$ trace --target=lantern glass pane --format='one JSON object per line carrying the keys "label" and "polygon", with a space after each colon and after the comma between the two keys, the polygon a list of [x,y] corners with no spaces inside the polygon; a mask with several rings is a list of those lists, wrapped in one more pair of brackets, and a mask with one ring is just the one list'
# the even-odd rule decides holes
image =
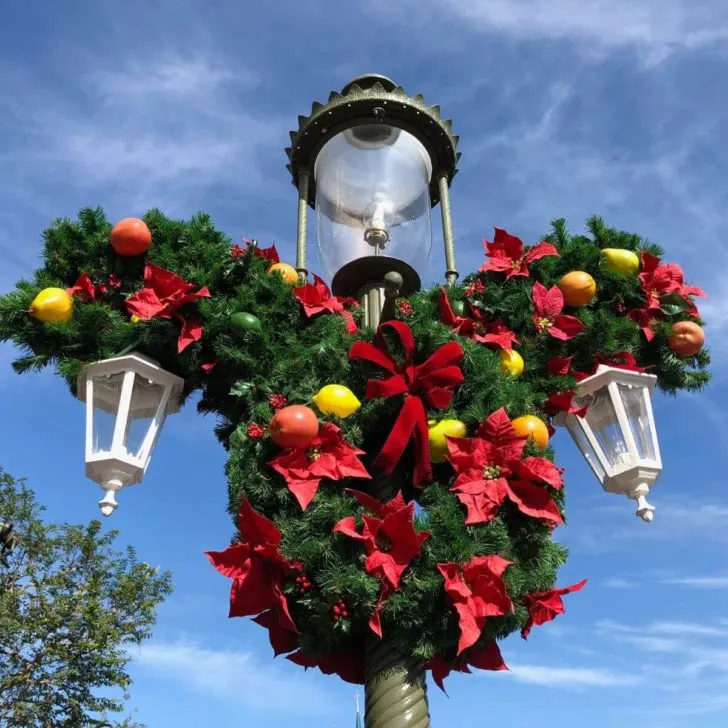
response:
{"label": "lantern glass pane", "polygon": [[[314,174],[316,185],[316,204],[319,260],[322,270],[329,279],[345,264],[362,257],[384,255],[405,261],[421,275],[426,272],[431,250],[431,228],[429,187],[432,171],[429,155],[419,140],[404,130],[381,124],[369,124],[348,129],[336,135],[323,146],[316,159]],[[387,232],[388,240],[379,246],[367,240],[367,230],[381,229]]]}
{"label": "lantern glass pane", "polygon": [[92,450],[94,454],[111,451],[112,446],[116,417],[120,401],[125,372],[118,372],[110,375],[94,377],[93,386],[93,431]]}
{"label": "lantern glass pane", "polygon": [[623,433],[620,427],[616,411],[607,387],[596,391],[589,401],[589,406],[586,416],[586,420],[609,466],[614,468],[629,464],[631,460]]}
{"label": "lantern glass pane", "polygon": [[[164,385],[149,380],[137,374],[134,381],[125,441],[127,453],[135,457],[139,455],[147,433],[153,421],[165,390]],[[162,421],[157,431],[157,437],[161,429]],[[163,418],[167,417],[165,412]]]}
{"label": "lantern glass pane", "polygon": [[618,386],[627,416],[630,428],[632,432],[640,459],[655,460],[655,453],[648,409],[647,392],[645,387],[639,387],[620,383]]}
{"label": "lantern glass pane", "polygon": [[579,423],[575,421],[569,421],[568,428],[570,433],[580,451],[600,482],[604,480],[606,473],[594,449]]}

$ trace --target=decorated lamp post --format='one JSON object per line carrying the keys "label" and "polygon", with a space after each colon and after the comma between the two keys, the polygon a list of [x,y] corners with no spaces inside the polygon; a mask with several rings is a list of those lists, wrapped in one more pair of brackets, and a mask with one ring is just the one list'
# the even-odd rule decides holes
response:
{"label": "decorated lamp post", "polygon": [[102,514],[109,517],[118,506],[115,494],[126,487],[141,482],[151,460],[152,454],[167,416],[179,411],[179,403],[184,381],[159,367],[157,363],[137,352],[93,363],[85,367],[78,381],[78,396],[86,405],[86,437],[85,456],[87,477],[101,486],[106,493],[99,503]]}
{"label": "decorated lamp post", "polygon": [[457,276],[448,187],[456,172],[458,137],[453,135],[451,121],[442,119],[439,106],[428,106],[421,95],[412,97],[387,77],[369,74],[355,78],[338,93],[332,92],[326,104],[314,103],[309,116],[299,116],[299,128],[291,133],[291,146],[286,151],[290,161],[288,166],[299,194],[296,268],[303,277],[307,274],[307,207],[315,208],[319,261],[335,296],[359,298],[367,325],[376,328],[386,301],[413,294],[421,288],[421,276],[427,270],[431,249],[431,208],[440,203],[448,283],[455,283]]}
{"label": "decorated lamp post", "polygon": [[662,470],[661,458],[651,401],[651,393],[657,381],[656,376],[600,365],[595,374],[582,381],[578,386],[574,406],[579,409],[586,407],[586,413],[580,416],[573,414],[561,415],[557,423],[566,426],[574,441],[605,491],[624,495],[638,502],[636,515],[648,523],[653,520],[655,508],[647,502],[647,496]]}
{"label": "decorated lamp post", "polygon": [[[52,363],[87,406],[86,473],[107,492],[100,504],[105,515],[116,508],[115,492],[142,479],[166,415],[178,410],[182,393],[196,392],[199,410],[217,415],[216,434],[228,453],[228,508],[236,517],[236,543],[206,554],[215,570],[231,581],[228,615],[252,620],[268,633],[275,656],[365,687],[365,728],[430,728],[426,674],[441,688],[449,673],[507,669],[497,641],[517,631],[523,636],[564,612],[563,598],[586,583],[557,586],[557,571],[568,555],[552,534],[565,520],[564,479],[550,448],[550,424],[566,424],[604,489],[636,499],[638,516],[650,521],[653,510],[646,498],[662,467],[649,395],[653,388],[697,391],[709,381],[709,361],[696,302],[702,291],[685,283],[679,265],[662,262],[648,243],[591,218],[587,235],[571,235],[560,220],[545,239],[529,244],[497,227],[480,268],[458,284],[448,189],[457,168],[457,138],[439,112],[380,75],[356,79],[300,119],[287,150],[299,211],[296,266],[283,262],[275,246],[231,243],[203,213],[184,223],[155,211],[111,225],[100,210],[82,210],[77,221],[60,220],[45,232],[44,268],[0,301],[0,339],[12,341],[29,354],[14,365],[22,372]],[[431,244],[431,209],[440,203],[447,269],[442,284],[422,290]],[[308,207],[314,207],[321,278],[308,268]],[[203,498],[207,493],[190,482],[186,497]]]}

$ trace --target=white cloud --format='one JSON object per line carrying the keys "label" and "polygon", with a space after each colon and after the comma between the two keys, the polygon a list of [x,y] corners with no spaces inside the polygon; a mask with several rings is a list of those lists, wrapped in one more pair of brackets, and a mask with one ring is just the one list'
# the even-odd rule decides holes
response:
{"label": "white cloud", "polygon": [[565,667],[526,665],[519,665],[510,667],[510,674],[520,682],[537,685],[556,687],[613,687],[635,685],[642,682],[642,678],[633,674],[615,672],[608,670],[583,667]]}
{"label": "white cloud", "polygon": [[657,621],[640,626],[622,624],[611,620],[603,620],[597,623],[597,629],[602,635],[613,634],[634,634],[667,635],[675,637],[728,637],[728,629],[711,624],[679,621]]}
{"label": "white cloud", "polygon": [[[234,70],[211,54],[185,58],[175,55],[145,56],[144,60],[122,61],[117,65],[69,74],[69,88],[51,87],[43,79],[16,68],[0,68],[12,87],[0,102],[0,109],[24,131],[17,144],[0,156],[0,164],[11,173],[6,180],[9,193],[27,200],[35,195],[39,176],[63,179],[86,196],[91,190],[107,204],[118,198],[126,206],[142,211],[153,205],[164,207],[168,214],[187,213],[202,206],[210,186],[222,185],[241,194],[246,190],[265,194],[266,178],[261,171],[268,151],[284,144],[285,123],[256,109],[254,90],[259,77],[246,69]],[[283,187],[284,178],[276,180]]]}
{"label": "white cloud", "polygon": [[519,39],[570,41],[578,45],[589,55],[594,55],[597,51],[633,47],[642,52],[650,63],[659,62],[675,51],[696,49],[713,46],[728,37],[728,15],[721,3],[689,2],[685,0],[663,0],[659,4],[648,0],[539,0],[446,0],[438,3],[437,13],[450,15],[460,19],[471,29],[507,35]]}
{"label": "white cloud", "polygon": [[602,584],[605,588],[618,589],[629,589],[635,587],[634,582],[628,580],[620,577],[610,578],[605,580]]}
{"label": "white cloud", "polygon": [[[249,707],[295,714],[301,712],[326,713],[327,695],[296,667],[296,675],[268,662],[262,662],[250,652],[208,649],[193,642],[168,643],[157,641],[142,646],[133,656],[136,664],[141,668],[162,678],[182,683],[199,692],[215,698],[230,698]],[[279,700],[284,693],[287,700]]]}
{"label": "white cloud", "polygon": [[[588,522],[588,527],[570,526],[570,543],[577,543],[582,547],[597,552],[624,548],[628,545],[634,549],[634,542],[647,541],[676,543],[681,542],[694,544],[710,542],[721,543],[728,541],[728,507],[722,503],[705,503],[697,506],[692,498],[664,498],[660,501],[655,497],[652,502],[657,508],[654,521],[647,526],[633,517],[626,499],[613,499],[607,504],[601,504],[588,509],[589,518],[584,517],[584,522]],[[672,574],[664,578],[673,578]]]}
{"label": "white cloud", "polygon": [[670,578],[662,580],[662,583],[696,588],[698,589],[721,590],[728,589],[728,576],[696,576],[694,577]]}

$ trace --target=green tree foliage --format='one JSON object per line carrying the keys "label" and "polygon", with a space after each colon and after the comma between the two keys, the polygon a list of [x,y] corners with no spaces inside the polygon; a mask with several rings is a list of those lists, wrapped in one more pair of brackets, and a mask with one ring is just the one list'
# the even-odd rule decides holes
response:
{"label": "green tree foliage", "polygon": [[121,711],[131,680],[126,670],[131,658],[129,650],[151,636],[157,608],[171,592],[171,575],[138,561],[133,549],[115,550],[116,531],[104,533],[97,519],[85,525],[44,523],[41,516],[43,510],[24,481],[17,480],[0,468],[0,520],[11,522],[19,541],[0,568],[0,725],[10,728],[82,728],[109,723],[119,728],[140,728],[130,719],[115,723],[105,717]]}
{"label": "green tree foliage", "polygon": [[[21,372],[53,364],[72,389],[84,364],[136,349],[185,379],[185,392],[200,391],[199,409],[218,416],[217,436],[228,451],[229,511],[235,520],[244,497],[282,533],[281,553],[291,561],[298,561],[314,588],[301,593],[292,577],[279,585],[286,595],[298,631],[294,641],[312,661],[331,654],[361,654],[380,589],[378,581],[365,572],[362,546],[331,529],[342,519],[353,516],[361,528],[363,508],[344,488],[367,489],[367,481],[324,481],[310,506],[303,512],[283,479],[267,464],[281,452],[268,438],[254,439],[248,435],[250,424],[266,425],[272,415],[269,394],[284,395],[291,404],[309,404],[319,388],[332,383],[347,385],[365,403],[355,415],[343,421],[325,417],[340,427],[347,442],[367,452],[361,459],[369,471],[402,405],[402,397],[365,401],[367,379],[383,376],[380,368],[350,363],[348,355],[354,340],[372,341],[374,331],[363,330],[350,336],[342,316],[325,314],[308,318],[288,285],[267,273],[267,261],[250,250],[231,255],[231,242],[201,213],[187,222],[169,219],[154,209],[144,217],[154,238],[147,256],[118,257],[109,246],[110,225],[102,211],[86,209],[76,221],[60,220],[45,232],[44,267],[0,300],[0,339],[11,340],[25,351],[14,367]],[[526,370],[517,379],[501,371],[498,351],[459,334],[441,318],[439,285],[411,296],[397,316],[408,323],[416,341],[415,364],[425,361],[440,346],[455,341],[462,345],[464,383],[457,387],[449,410],[430,409],[428,417],[462,419],[472,436],[486,417],[503,406],[511,419],[529,413],[547,420],[546,398],[575,388],[574,370],[590,370],[596,358],[627,352],[658,377],[658,386],[667,393],[700,389],[708,382],[709,353],[704,349],[696,357],[678,358],[668,346],[671,323],[689,318],[686,301],[665,301],[650,342],[628,313],[645,305],[645,294],[636,275],[623,280],[601,266],[601,249],[613,247],[659,255],[659,249],[635,235],[614,230],[595,217],[588,224],[588,235],[570,235],[563,220],[555,222],[548,238],[560,254],[531,262],[529,275],[507,279],[503,272],[479,272],[447,292],[453,305],[466,299],[489,322],[500,320],[517,335]],[[527,595],[552,589],[567,553],[553,541],[548,523],[525,515],[512,503],[506,503],[490,522],[465,526],[463,506],[450,489],[455,478],[449,463],[434,467],[434,482],[421,489],[412,486],[412,453],[407,453],[394,472],[393,487],[421,506],[416,528],[433,532],[383,609],[382,629],[405,653],[454,663],[459,630],[457,615],[446,597],[437,565],[444,562],[464,563],[477,556],[497,554],[513,562],[504,576],[514,612],[487,620],[481,644],[523,628],[528,619]],[[178,319],[132,322],[124,300],[141,289],[146,259],[211,292],[211,296],[180,309],[183,316],[197,316],[205,327],[202,339],[177,353]],[[570,342],[559,341],[534,326],[533,283],[551,286],[572,270],[588,271],[597,281],[597,297],[588,305],[563,312],[580,318],[585,330]],[[77,296],[71,322],[41,325],[26,313],[35,295],[46,286],[70,287],[83,272],[100,285],[113,274],[121,286],[89,301]],[[262,329],[241,334],[231,330],[230,316],[239,311],[256,315]],[[550,375],[548,359],[574,357],[570,373]],[[349,617],[332,621],[332,607],[345,597]],[[563,512],[564,490],[550,493]],[[554,456],[529,445],[528,454]]]}

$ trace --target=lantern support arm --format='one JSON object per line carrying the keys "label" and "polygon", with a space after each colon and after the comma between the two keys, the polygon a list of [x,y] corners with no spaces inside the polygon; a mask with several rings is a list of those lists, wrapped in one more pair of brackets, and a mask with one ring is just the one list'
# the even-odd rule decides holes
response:
{"label": "lantern support arm", "polygon": [[305,170],[299,174],[298,181],[298,209],[297,232],[297,243],[296,266],[301,282],[305,282],[308,275],[307,264],[307,213],[309,193],[309,172]]}
{"label": "lantern support arm", "polygon": [[455,284],[459,276],[457,269],[455,257],[455,245],[450,203],[449,190],[449,178],[447,172],[441,172],[438,181],[440,201],[446,268],[446,277],[447,285],[451,287]]}

